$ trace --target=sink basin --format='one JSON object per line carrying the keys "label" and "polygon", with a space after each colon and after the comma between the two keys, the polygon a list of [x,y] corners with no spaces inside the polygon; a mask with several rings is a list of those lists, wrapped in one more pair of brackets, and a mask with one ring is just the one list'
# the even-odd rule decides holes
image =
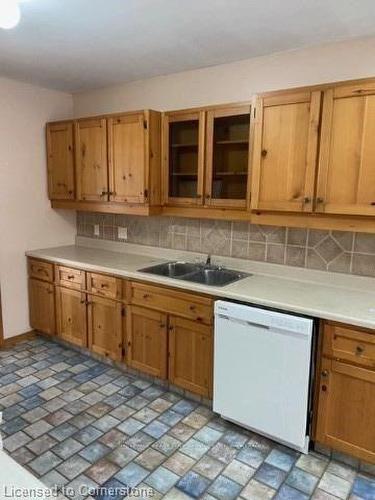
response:
{"label": "sink basin", "polygon": [[141,269],[138,271],[142,272],[181,280],[213,286],[224,286],[249,276],[249,274],[223,268],[212,266],[199,264],[195,264],[183,262],[169,262]]}
{"label": "sink basin", "polygon": [[248,276],[248,274],[242,273],[233,270],[225,269],[202,269],[197,272],[183,278],[187,281],[204,284],[211,286],[223,286],[234,282]]}
{"label": "sink basin", "polygon": [[199,269],[199,265],[189,263],[181,262],[170,262],[157,265],[142,269],[139,271],[151,274],[169,277],[174,278],[178,278],[185,275],[195,272]]}

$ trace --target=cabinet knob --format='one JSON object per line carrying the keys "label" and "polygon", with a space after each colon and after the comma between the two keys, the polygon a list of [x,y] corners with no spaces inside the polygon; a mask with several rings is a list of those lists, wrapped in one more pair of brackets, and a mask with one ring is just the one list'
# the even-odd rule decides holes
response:
{"label": "cabinet knob", "polygon": [[168,329],[170,330],[168,331],[173,331],[174,328],[171,324]]}
{"label": "cabinet knob", "polygon": [[328,375],[328,370],[323,370],[321,374],[323,378],[324,377],[327,377]]}
{"label": "cabinet knob", "polygon": [[356,348],[356,355],[360,355],[364,352],[365,348],[363,346],[359,345]]}
{"label": "cabinet knob", "polygon": [[70,280],[74,279],[74,275],[68,275],[68,279]]}
{"label": "cabinet knob", "polygon": [[307,204],[311,203],[311,198],[307,197],[304,197],[303,202],[305,204]]}
{"label": "cabinet knob", "polygon": [[373,202],[370,203],[371,206],[375,206],[375,201]]}
{"label": "cabinet knob", "polygon": [[320,197],[317,197],[316,199],[316,203],[319,204],[320,204],[324,203],[324,199]]}
{"label": "cabinet knob", "polygon": [[265,149],[264,148],[261,152],[261,156],[264,157],[266,157],[268,153],[269,152]]}
{"label": "cabinet knob", "polygon": [[146,299],[150,297],[150,295],[148,294],[144,294],[143,297],[143,299]]}
{"label": "cabinet knob", "polygon": [[326,385],[322,385],[321,389],[322,389],[323,392],[326,392],[327,390],[327,386]]}
{"label": "cabinet knob", "polygon": [[189,308],[190,311],[195,311],[196,310],[196,306],[194,305],[190,305]]}

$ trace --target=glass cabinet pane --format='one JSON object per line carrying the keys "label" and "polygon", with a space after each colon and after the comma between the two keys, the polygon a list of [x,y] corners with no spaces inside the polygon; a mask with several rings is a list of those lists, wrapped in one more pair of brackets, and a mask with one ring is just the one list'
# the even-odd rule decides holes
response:
{"label": "glass cabinet pane", "polygon": [[211,197],[215,199],[222,199],[245,200],[247,191],[249,148],[250,113],[231,116],[215,117],[213,125],[213,145],[212,168],[212,188]]}
{"label": "glass cabinet pane", "polygon": [[198,161],[199,139],[199,119],[177,122],[171,122],[169,125],[169,197],[176,198],[196,198],[198,189]]}

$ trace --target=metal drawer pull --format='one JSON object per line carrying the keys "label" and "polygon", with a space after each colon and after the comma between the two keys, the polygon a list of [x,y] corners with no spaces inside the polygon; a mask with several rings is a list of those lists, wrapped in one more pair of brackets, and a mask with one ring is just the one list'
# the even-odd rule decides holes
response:
{"label": "metal drawer pull", "polygon": [[68,275],[68,279],[70,280],[74,279],[74,275]]}

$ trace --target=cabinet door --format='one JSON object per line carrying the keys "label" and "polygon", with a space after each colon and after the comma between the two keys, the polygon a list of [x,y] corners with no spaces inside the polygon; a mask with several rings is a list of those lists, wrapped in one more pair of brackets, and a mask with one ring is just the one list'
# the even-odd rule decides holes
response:
{"label": "cabinet door", "polygon": [[320,155],[317,189],[317,202],[316,211],[321,212],[338,214],[361,215],[375,215],[375,170],[374,166],[375,150],[375,83],[368,84],[344,86],[327,90],[324,94],[323,116],[322,123]]}
{"label": "cabinet door", "polygon": [[317,157],[319,120],[321,96],[321,92],[299,92],[258,98],[256,105],[256,118],[254,138],[253,174],[251,198],[251,208],[259,210],[299,212],[311,212],[313,207],[314,187]]}
{"label": "cabinet door", "polygon": [[49,283],[35,279],[29,279],[29,300],[30,322],[31,327],[36,330],[48,334],[53,335],[55,332],[55,310],[54,287],[51,283]]}
{"label": "cabinet door", "polygon": [[320,385],[316,440],[325,445],[346,453],[354,455],[363,460],[375,463],[375,371],[328,359],[323,357]]}
{"label": "cabinet door", "polygon": [[135,306],[128,306],[127,311],[127,364],[131,367],[160,378],[165,379],[167,374],[167,318],[166,314]]}
{"label": "cabinet door", "polygon": [[75,128],[76,148],[77,197],[79,200],[94,201],[108,201],[108,175],[107,152],[106,123],[106,119],[88,119],[78,121]]}
{"label": "cabinet door", "polygon": [[86,295],[77,290],[60,287],[56,287],[56,307],[57,333],[62,339],[79,346],[87,347],[87,323],[86,300]]}
{"label": "cabinet door", "polygon": [[88,346],[92,351],[110,358],[114,360],[121,360],[122,354],[122,303],[112,300],[94,296],[88,296]]}
{"label": "cabinet door", "polygon": [[112,118],[108,120],[109,164],[110,201],[133,203],[144,203],[145,199],[147,158],[146,160],[146,139],[145,118],[143,113],[131,115],[125,115],[121,117]]}
{"label": "cabinet door", "polygon": [[203,201],[204,148],[204,126],[205,116],[204,112],[195,112],[193,113],[177,113],[165,114],[163,118],[163,160],[164,176],[163,180],[164,202],[170,205],[202,205]]}
{"label": "cabinet door", "polygon": [[249,165],[251,109],[249,105],[212,110],[207,112],[206,155],[206,179],[205,204],[214,207],[223,207],[246,208],[249,190]]}
{"label": "cabinet door", "polygon": [[169,333],[169,378],[172,383],[183,388],[206,397],[210,397],[212,393],[213,350],[212,345],[212,328],[192,321],[170,316]]}
{"label": "cabinet door", "polygon": [[46,132],[47,136],[47,155],[48,183],[49,199],[54,200],[75,199],[74,172],[73,132],[73,122],[57,123],[47,124]]}

